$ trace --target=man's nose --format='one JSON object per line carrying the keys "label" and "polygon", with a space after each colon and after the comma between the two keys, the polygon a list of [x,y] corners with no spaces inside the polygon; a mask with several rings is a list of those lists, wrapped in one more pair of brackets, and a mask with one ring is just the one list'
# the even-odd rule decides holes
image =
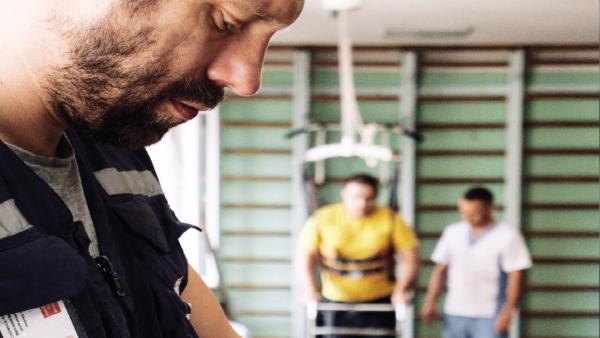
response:
{"label": "man's nose", "polygon": [[267,44],[265,41],[261,43],[233,43],[225,48],[221,52],[207,68],[207,77],[217,85],[223,87],[228,87],[239,96],[250,96],[256,93],[260,87],[261,71]]}

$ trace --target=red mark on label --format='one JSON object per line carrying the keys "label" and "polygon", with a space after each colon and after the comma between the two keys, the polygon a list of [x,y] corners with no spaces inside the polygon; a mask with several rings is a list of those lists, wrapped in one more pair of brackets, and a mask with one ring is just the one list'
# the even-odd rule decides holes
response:
{"label": "red mark on label", "polygon": [[55,315],[61,312],[61,310],[58,302],[54,303],[53,303],[40,307],[40,309],[45,319],[46,318]]}

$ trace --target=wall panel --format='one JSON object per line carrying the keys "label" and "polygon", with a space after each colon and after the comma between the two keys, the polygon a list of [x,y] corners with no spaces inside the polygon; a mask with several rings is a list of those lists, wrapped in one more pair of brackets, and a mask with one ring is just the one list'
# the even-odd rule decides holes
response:
{"label": "wall panel", "polygon": [[[598,337],[598,212],[599,134],[598,67],[577,63],[579,50],[571,49],[571,64],[552,62],[562,54],[552,50],[528,49],[525,82],[523,157],[522,229],[535,261],[534,267],[528,273],[522,305],[521,337]],[[263,90],[254,98],[231,97],[222,106],[222,239],[220,251],[226,284],[231,290],[232,307],[239,320],[251,328],[255,337],[291,337],[291,290],[293,241],[290,228],[291,178],[293,171],[291,144],[283,135],[291,128],[293,76],[291,52],[269,51],[263,77]],[[420,63],[418,81],[417,127],[424,135],[426,140],[417,147],[416,210],[416,229],[422,241],[423,266],[419,277],[416,303],[419,310],[432,267],[428,258],[445,226],[459,219],[455,205],[461,193],[470,186],[483,185],[493,190],[498,205],[497,218],[501,220],[504,197],[507,98],[505,90],[509,84],[508,50],[431,50],[419,51]],[[359,64],[354,71],[361,114],[365,122],[398,124],[401,111],[401,57],[397,51],[362,50],[354,52]],[[339,119],[338,77],[334,52],[318,49],[312,50],[310,122],[337,123]],[[320,190],[321,204],[339,201],[340,179],[357,172],[379,173],[379,168],[370,168],[358,159],[334,159],[325,162],[327,182]],[[415,337],[440,337],[441,321],[429,326],[417,320]],[[328,142],[339,141],[339,131],[328,134]],[[384,203],[389,191],[383,186],[380,202]],[[399,149],[399,137],[392,137],[392,147]],[[307,139],[314,145],[314,135]]]}

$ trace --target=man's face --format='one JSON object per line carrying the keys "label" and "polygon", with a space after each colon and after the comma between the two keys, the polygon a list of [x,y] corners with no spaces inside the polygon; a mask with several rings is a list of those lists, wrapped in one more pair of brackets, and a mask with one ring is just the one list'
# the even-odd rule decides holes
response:
{"label": "man's face", "polygon": [[102,18],[80,22],[72,18],[54,20],[55,27],[65,39],[69,50],[66,59],[45,74],[42,84],[47,94],[46,100],[50,110],[77,128],[84,130],[100,141],[130,148],[140,148],[156,142],[171,128],[196,116],[199,111],[212,109],[224,98],[223,87],[229,87],[240,96],[252,95],[258,90],[264,54],[271,36],[278,30],[292,23],[302,9],[302,0],[115,0]]}
{"label": "man's face", "polygon": [[377,195],[374,189],[368,185],[356,182],[349,182],[342,188],[341,195],[344,207],[350,216],[357,218],[361,218],[366,216],[372,212],[375,208]]}
{"label": "man's face", "polygon": [[488,225],[492,218],[493,207],[483,202],[484,201],[474,200],[460,199],[458,203],[458,209],[462,219],[468,223],[474,226],[483,226]]}

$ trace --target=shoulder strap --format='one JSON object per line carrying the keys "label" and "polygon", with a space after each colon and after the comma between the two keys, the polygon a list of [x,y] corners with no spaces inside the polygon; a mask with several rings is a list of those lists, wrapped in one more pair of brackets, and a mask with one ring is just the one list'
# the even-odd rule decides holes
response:
{"label": "shoulder strap", "polygon": [[4,143],[0,141],[0,175],[4,184],[14,197],[16,205],[30,224],[37,227],[44,232],[52,234],[60,234],[65,226],[73,222],[73,217],[70,211],[63,201],[52,189],[51,187],[36,174],[15,154]]}

